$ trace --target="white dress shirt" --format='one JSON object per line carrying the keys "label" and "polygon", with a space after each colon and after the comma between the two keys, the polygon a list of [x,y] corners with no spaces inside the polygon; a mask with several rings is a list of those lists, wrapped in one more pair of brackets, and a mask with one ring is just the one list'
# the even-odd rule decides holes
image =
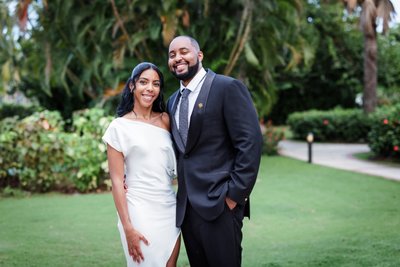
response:
{"label": "white dress shirt", "polygon": [[[191,92],[188,96],[188,113],[189,111],[188,118],[188,127],[190,124],[190,120],[193,109],[198,96],[201,88],[204,82],[204,78],[207,73],[204,68],[201,68],[200,70],[194,77],[186,87],[182,84],[182,80],[180,83],[180,90],[181,94],[182,92],[185,88],[191,91]],[[180,99],[179,101],[176,112],[175,113],[175,120],[179,130],[179,119]]]}

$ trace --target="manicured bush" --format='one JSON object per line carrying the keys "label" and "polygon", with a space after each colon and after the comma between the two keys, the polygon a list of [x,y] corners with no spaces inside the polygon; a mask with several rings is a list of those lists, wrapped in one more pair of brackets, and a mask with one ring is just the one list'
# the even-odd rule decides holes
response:
{"label": "manicured bush", "polygon": [[379,156],[387,157],[400,158],[400,104],[394,105],[396,106],[382,108],[376,111],[372,118],[373,122],[372,124],[370,133],[368,135],[368,142],[369,146],[374,153]]}
{"label": "manicured bush", "polygon": [[314,133],[314,140],[318,141],[343,142],[363,142],[367,140],[367,135],[371,128],[371,121],[370,117],[364,114],[362,110],[356,109],[346,109],[336,108],[336,109],[325,111],[312,110],[303,112],[297,112],[290,115],[287,122],[293,134],[294,139],[304,140],[309,132]]}

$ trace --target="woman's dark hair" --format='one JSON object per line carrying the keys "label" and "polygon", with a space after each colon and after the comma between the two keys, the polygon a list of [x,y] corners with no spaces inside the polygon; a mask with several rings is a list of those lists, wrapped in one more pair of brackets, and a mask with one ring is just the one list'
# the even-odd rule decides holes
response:
{"label": "woman's dark hair", "polygon": [[[121,95],[121,99],[119,104],[117,108],[117,116],[121,117],[128,113],[132,111],[134,107],[134,99],[133,94],[136,87],[136,83],[143,71],[150,69],[156,71],[160,79],[160,90],[159,95],[154,102],[152,107],[152,111],[159,112],[165,112],[165,105],[163,97],[164,87],[164,79],[162,73],[157,66],[152,63],[146,62],[142,62],[137,65],[133,70],[131,76],[126,83]],[[134,87],[132,92],[129,87],[130,83],[132,83]]]}

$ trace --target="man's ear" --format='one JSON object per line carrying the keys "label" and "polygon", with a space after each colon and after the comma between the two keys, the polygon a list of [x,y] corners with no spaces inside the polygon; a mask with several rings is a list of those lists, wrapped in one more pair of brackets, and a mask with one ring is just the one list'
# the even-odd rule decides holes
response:
{"label": "man's ear", "polygon": [[203,59],[203,53],[204,52],[200,51],[198,53],[198,58],[201,63]]}

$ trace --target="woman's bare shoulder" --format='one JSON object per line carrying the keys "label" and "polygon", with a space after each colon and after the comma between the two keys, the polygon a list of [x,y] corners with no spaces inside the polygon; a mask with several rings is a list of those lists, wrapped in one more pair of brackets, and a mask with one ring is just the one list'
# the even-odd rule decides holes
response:
{"label": "woman's bare shoulder", "polygon": [[161,115],[161,119],[163,126],[163,128],[169,131],[170,131],[170,118],[168,113],[164,112],[162,112]]}

